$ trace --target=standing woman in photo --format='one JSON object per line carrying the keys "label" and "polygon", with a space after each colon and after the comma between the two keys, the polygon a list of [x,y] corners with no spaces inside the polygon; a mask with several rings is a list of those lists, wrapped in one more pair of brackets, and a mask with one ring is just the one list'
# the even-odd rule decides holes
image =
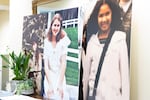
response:
{"label": "standing woman in photo", "polygon": [[[90,18],[90,22],[95,23],[97,28],[96,33],[89,33],[92,34],[89,41],[88,42],[86,52],[85,65],[83,68],[83,88],[84,100],[95,100],[93,99],[89,99],[94,95],[95,99],[96,100],[129,100],[129,69],[128,56],[126,40],[126,33],[119,30],[121,23],[121,14],[119,5],[118,5],[110,0],[99,0],[96,5],[92,13]],[[99,75],[96,73],[100,73]],[[93,27],[95,26],[90,26]]]}
{"label": "standing woman in photo", "polygon": [[34,70],[34,74],[35,80],[36,90],[35,90],[37,94],[40,94],[41,90],[41,77],[42,79],[41,75],[42,63],[42,55],[39,49],[38,45],[38,41],[36,40],[32,42],[33,55],[32,53],[33,57],[32,58],[32,67],[34,68],[33,72]]}
{"label": "standing woman in photo", "polygon": [[44,58],[45,70],[44,87],[44,93],[45,98],[49,99],[60,100],[68,100],[69,98],[69,97],[66,91],[66,81],[65,77],[66,65],[67,49],[70,43],[70,39],[68,38],[67,34],[62,28],[62,19],[61,15],[57,13],[58,14],[55,14],[51,22],[51,24],[48,32],[47,37],[44,41]]}
{"label": "standing woman in photo", "polygon": [[129,62],[130,60],[130,46],[131,32],[131,25],[132,11],[132,0],[119,0],[118,3],[121,8],[122,8],[121,12],[122,18],[122,27],[119,29],[121,30],[125,32],[126,32],[126,39],[128,50]]}

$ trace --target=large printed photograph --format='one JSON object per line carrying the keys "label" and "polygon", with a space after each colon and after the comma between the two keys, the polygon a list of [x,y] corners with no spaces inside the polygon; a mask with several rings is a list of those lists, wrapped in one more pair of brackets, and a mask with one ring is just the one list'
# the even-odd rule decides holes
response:
{"label": "large printed photograph", "polygon": [[129,100],[130,98],[130,72],[130,43],[131,25],[132,1],[130,0],[98,0],[96,1],[89,1],[88,6],[86,11],[85,9],[85,15],[83,34],[83,41],[82,64],[83,72],[82,85],[83,85],[82,89],[83,95],[79,95],[84,97],[80,100]]}
{"label": "large printed photograph", "polygon": [[78,8],[69,8],[71,9],[66,9],[48,12],[48,27],[46,36],[44,40],[44,64],[45,69],[44,86],[44,98],[59,100],[76,100],[78,97],[79,76],[79,62],[78,37]]}
{"label": "large printed photograph", "polygon": [[29,53],[31,53],[31,57],[29,61],[30,65],[29,79],[32,79],[34,86],[34,93],[39,94],[37,95],[41,95],[43,94],[43,90],[42,86],[43,82],[42,83],[44,73],[44,69],[43,54],[44,41],[45,33],[45,29],[47,28],[48,14],[46,13],[42,13],[44,14],[40,14],[34,15],[24,16],[23,21],[23,31],[22,48],[23,50]]}

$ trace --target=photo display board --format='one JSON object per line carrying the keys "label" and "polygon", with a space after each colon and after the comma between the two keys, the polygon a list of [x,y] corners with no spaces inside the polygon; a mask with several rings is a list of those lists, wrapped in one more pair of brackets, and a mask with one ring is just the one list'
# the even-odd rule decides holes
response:
{"label": "photo display board", "polygon": [[31,52],[32,53],[31,62],[31,72],[33,72],[33,76],[35,79],[36,90],[34,91],[38,93],[38,94],[43,96],[43,98],[54,99],[58,100],[63,97],[63,100],[78,100],[79,84],[80,62],[79,56],[80,56],[79,48],[81,47],[81,42],[79,41],[79,37],[81,41],[81,35],[78,34],[79,18],[78,16],[79,10],[78,6],[73,8],[63,9],[57,10],[53,10],[48,12],[35,15],[26,16],[24,17],[23,30],[23,40],[22,44],[23,46],[23,50],[26,50]]}

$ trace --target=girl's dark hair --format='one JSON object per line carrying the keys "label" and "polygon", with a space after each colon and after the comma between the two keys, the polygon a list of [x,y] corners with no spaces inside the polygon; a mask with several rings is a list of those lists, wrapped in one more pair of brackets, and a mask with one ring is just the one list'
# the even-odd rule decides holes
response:
{"label": "girl's dark hair", "polygon": [[[91,14],[90,18],[96,16],[97,18],[99,11],[100,7],[104,4],[108,4],[108,5],[110,8],[112,12],[112,17],[111,28],[116,29],[114,30],[118,30],[121,24],[121,10],[118,4],[114,2],[111,0],[98,0],[96,4],[92,14]],[[95,20],[97,25],[98,25],[98,20],[96,17],[95,19],[93,18],[91,19]]]}
{"label": "girl's dark hair", "polygon": [[99,2],[96,8],[97,12],[96,10],[98,16],[98,14],[99,8],[105,3],[106,5],[107,3],[110,8],[112,12],[112,17],[111,28],[116,29],[114,30],[118,30],[121,24],[121,10],[118,4],[110,0],[99,0],[101,1],[97,1]]}
{"label": "girl's dark hair", "polygon": [[61,34],[62,22],[62,18],[60,14],[56,13],[53,18],[51,22],[49,30],[47,36],[48,34],[48,38],[50,42],[52,39],[52,25],[56,19],[59,21],[60,21],[60,26],[61,24],[60,29],[60,31],[58,33],[56,37],[56,42],[58,42],[61,38]]}
{"label": "girl's dark hair", "polygon": [[119,30],[121,25],[121,10],[119,6],[116,2],[113,1],[115,0],[99,0],[95,3],[97,4],[95,5],[93,10],[91,14],[89,20],[88,18],[87,27],[86,42],[88,42],[92,34],[94,34],[102,30],[99,30],[98,22],[98,18],[97,18],[98,16],[99,10],[101,6],[105,3],[109,5],[109,6],[112,11],[112,19],[111,26],[109,26],[115,30]]}

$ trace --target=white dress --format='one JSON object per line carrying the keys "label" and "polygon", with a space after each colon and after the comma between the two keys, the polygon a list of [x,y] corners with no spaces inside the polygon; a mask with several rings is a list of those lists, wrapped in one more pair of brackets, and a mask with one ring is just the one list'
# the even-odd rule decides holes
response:
{"label": "white dress", "polygon": [[[66,35],[65,37],[59,40],[59,43],[58,41],[55,48],[53,47],[51,42],[46,39],[44,41],[44,58],[48,58],[49,60],[49,65],[50,65],[48,69],[49,69],[49,76],[52,83],[52,86],[49,86],[48,82],[47,81],[46,77],[45,75],[44,82],[44,87],[45,97],[48,97],[46,93],[47,93],[47,92],[50,87],[53,87],[54,91],[54,96],[51,96],[53,97],[49,99],[60,100],[57,95],[58,95],[57,91],[59,78],[60,76],[61,69],[60,66],[61,68],[60,63],[60,59],[62,55],[67,54],[67,50],[69,43],[70,45],[70,40]],[[63,86],[64,94],[64,100],[68,100],[69,99],[69,95],[68,97],[66,91],[65,93],[66,89],[66,80],[64,76]],[[49,66],[44,66],[47,67]]]}

